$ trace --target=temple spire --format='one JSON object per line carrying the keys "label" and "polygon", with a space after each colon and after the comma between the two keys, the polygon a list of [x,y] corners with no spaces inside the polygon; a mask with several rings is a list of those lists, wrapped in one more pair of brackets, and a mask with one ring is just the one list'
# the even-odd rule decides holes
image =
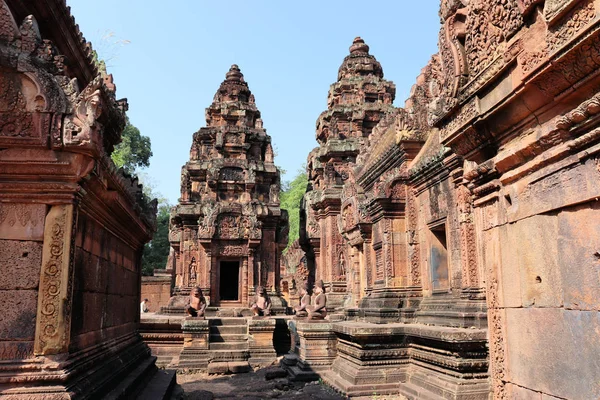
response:
{"label": "temple spire", "polygon": [[226,81],[235,81],[244,82],[243,75],[240,70],[239,66],[237,64],[233,64],[230,68],[228,72],[226,74]]}
{"label": "temple spire", "polygon": [[361,37],[356,37],[353,42],[353,43],[350,47],[350,53],[353,54],[361,53],[365,54],[369,54],[369,47],[364,41]]}

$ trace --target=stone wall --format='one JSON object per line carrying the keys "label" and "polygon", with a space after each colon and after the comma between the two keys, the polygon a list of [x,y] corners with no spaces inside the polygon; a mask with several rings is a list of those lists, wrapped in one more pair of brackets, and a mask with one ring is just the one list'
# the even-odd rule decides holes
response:
{"label": "stone wall", "polygon": [[150,312],[156,312],[160,311],[161,307],[165,307],[168,305],[171,294],[172,278],[169,274],[165,276],[161,275],[157,276],[155,271],[155,276],[142,276],[141,293],[140,302],[147,298],[149,301],[148,307]]}
{"label": "stone wall", "polygon": [[139,319],[139,298],[140,294],[138,269],[141,250],[120,237],[105,229],[105,225],[96,220],[88,214],[80,213],[78,220],[75,240],[73,298],[71,349],[91,346],[108,339],[112,339],[132,330]]}
{"label": "stone wall", "polygon": [[42,257],[44,222],[46,211],[46,205],[34,205],[23,203],[0,203],[0,265],[5,266],[0,275],[0,295],[5,308],[0,324],[0,359],[6,360],[29,359],[33,354],[33,347],[35,335],[36,314]]}

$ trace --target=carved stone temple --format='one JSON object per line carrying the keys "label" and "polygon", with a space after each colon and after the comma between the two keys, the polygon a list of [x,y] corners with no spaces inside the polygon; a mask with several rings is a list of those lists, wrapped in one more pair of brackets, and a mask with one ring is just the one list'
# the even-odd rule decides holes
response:
{"label": "carved stone temple", "polygon": [[127,100],[118,100],[112,76],[99,71],[94,60],[90,43],[85,41],[64,1],[46,0],[26,1],[0,0],[0,301],[2,308],[0,319],[0,398],[43,400],[82,398],[125,399],[148,396],[143,385],[154,379],[152,398],[168,398],[174,382],[174,373],[156,370],[155,359],[138,332],[140,295],[141,255],[145,243],[150,240],[155,225],[156,203],[145,202],[139,182],[118,170],[109,158],[126,124]]}
{"label": "carved stone temple", "polygon": [[[156,204],[146,201],[137,180],[116,169],[110,158],[126,123],[127,100],[118,100],[112,76],[100,71],[64,0],[0,0],[0,305],[0,397],[10,400],[115,399],[170,399],[175,373],[156,366],[232,374],[270,365],[283,353],[281,364],[291,380],[321,380],[349,397],[375,398],[399,395],[409,399],[488,399],[583,400],[600,398],[600,49],[600,0],[440,0],[438,51],[421,70],[403,107],[394,107],[395,88],[363,39],[355,38],[330,89],[326,109],[317,119],[315,148],[307,158],[308,187],[301,206],[300,240],[281,253],[287,242],[287,215],[279,206],[280,178],[256,103],[237,65],[231,67],[206,113],[207,126],[194,134],[189,160],[181,171],[181,199],[171,214],[171,253],[165,273],[141,280],[141,254],[155,227]],[[288,315],[284,295],[294,307],[305,289],[324,282],[328,308],[325,320]],[[187,317],[183,312],[188,293],[198,285],[209,300],[206,318]],[[265,286],[273,301],[274,316],[247,318],[255,290]],[[140,318],[140,295],[150,293],[153,310]],[[399,37],[396,51],[402,54],[403,41]]]}
{"label": "carved stone temple", "polygon": [[394,85],[383,79],[382,69],[360,37],[354,41],[329,92],[328,108],[317,120],[316,138],[319,145],[307,158],[308,187],[301,210],[300,244],[306,256],[293,247],[282,263],[289,295],[305,281],[325,281],[330,314],[324,322],[289,320],[294,348],[281,362],[294,380],[321,379],[349,396],[400,394],[410,399],[588,399],[600,397],[600,335],[599,304],[600,192],[600,7],[596,1],[441,0],[439,50],[420,73],[403,108],[393,107]]}
{"label": "carved stone temple", "polygon": [[[280,276],[280,255],[287,242],[287,214],[279,208],[280,174],[273,162],[271,139],[264,128],[260,112],[239,68],[233,64],[215,95],[213,103],[206,109],[206,126],[194,134],[190,154],[190,160],[181,170],[181,197],[171,216],[170,241],[174,251],[176,297],[171,300],[171,307],[193,287],[199,286],[210,300],[210,307],[247,309],[254,297],[256,287],[261,286],[268,290],[276,309],[284,310],[279,296]],[[167,307],[166,312],[174,311]]]}

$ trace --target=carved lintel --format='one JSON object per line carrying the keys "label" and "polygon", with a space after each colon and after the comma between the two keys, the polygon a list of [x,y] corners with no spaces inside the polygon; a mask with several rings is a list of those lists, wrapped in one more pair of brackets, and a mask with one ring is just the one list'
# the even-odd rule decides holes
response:
{"label": "carved lintel", "polygon": [[551,25],[555,23],[561,17],[574,6],[581,2],[581,0],[546,0],[544,3],[544,16],[547,22]]}
{"label": "carved lintel", "polygon": [[44,240],[42,258],[42,266],[40,274],[40,286],[39,290],[34,351],[36,355],[47,355],[65,353],[68,349],[70,338],[70,317],[72,297],[72,269],[70,265],[74,211],[74,205],[57,205],[52,207],[46,217],[44,233]]}

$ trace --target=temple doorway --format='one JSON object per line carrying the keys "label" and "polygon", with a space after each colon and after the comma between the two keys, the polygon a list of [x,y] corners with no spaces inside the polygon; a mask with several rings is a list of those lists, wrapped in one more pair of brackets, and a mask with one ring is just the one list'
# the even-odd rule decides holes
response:
{"label": "temple doorway", "polygon": [[239,285],[240,263],[239,261],[220,261],[220,271],[219,294],[220,301],[239,301]]}

